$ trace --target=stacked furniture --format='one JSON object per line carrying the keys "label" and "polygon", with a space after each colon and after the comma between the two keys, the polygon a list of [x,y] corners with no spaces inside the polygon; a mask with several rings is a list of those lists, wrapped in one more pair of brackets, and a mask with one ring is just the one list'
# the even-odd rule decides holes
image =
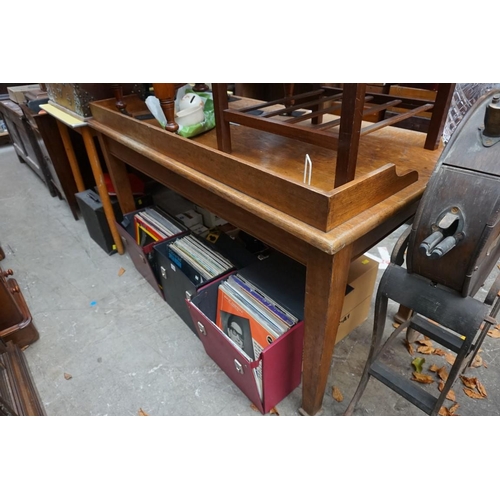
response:
{"label": "stacked furniture", "polygon": [[[228,100],[228,107],[216,105],[218,128],[191,139],[187,139],[163,129],[155,119],[140,120],[133,117],[148,113],[145,103],[136,96],[124,96],[127,115],[118,111],[116,98],[91,103],[92,117],[88,125],[96,131],[123,214],[136,210],[127,175],[128,165],[205,208],[264,243],[306,266],[304,325],[304,344],[301,413],[311,415],[320,413],[342,310],[350,263],[414,215],[417,205],[442,148],[437,137],[445,116],[447,98],[453,89],[443,84],[441,96],[427,106],[426,112],[435,106],[435,124],[427,133],[392,126],[387,122],[372,129],[360,140],[365,99],[357,99],[365,94],[364,84],[344,84],[338,140],[331,139],[339,148],[329,148],[314,139],[306,142],[288,134],[246,126],[250,121],[236,125],[242,114],[237,109],[259,107],[264,103],[242,97]],[[318,137],[322,135],[312,124],[303,124],[301,137]],[[307,154],[313,162],[311,181],[305,183],[304,160]],[[214,101],[223,102],[225,88],[213,86]],[[231,143],[229,152],[219,145],[230,137],[221,128],[229,128]]]}

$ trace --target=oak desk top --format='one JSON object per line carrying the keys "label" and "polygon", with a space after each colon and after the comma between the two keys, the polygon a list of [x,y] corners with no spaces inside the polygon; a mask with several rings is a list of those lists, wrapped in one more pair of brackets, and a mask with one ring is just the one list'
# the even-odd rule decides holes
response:
{"label": "oak desk top", "polygon": [[[311,200],[294,198],[299,189],[328,198],[333,191],[336,155],[335,151],[238,125],[233,126],[232,135],[233,153],[229,155],[217,150],[215,129],[192,139],[186,139],[162,130],[155,119],[140,121],[120,114],[114,107],[114,99],[92,103],[94,119],[88,123],[93,128],[170,169],[178,172],[231,200],[236,204],[251,211],[297,237],[329,254],[333,254],[379,226],[405,208],[418,202],[442,150],[431,151],[423,149],[425,134],[400,128],[388,127],[361,138],[355,180],[389,163],[395,164],[398,176],[413,170],[418,172],[418,180],[372,207],[362,211],[327,232],[313,226],[305,220],[300,220],[289,212],[278,208],[219,180],[224,177],[224,170],[218,172],[219,179],[206,170],[199,171],[198,167],[209,154],[222,163],[227,173],[235,164],[226,164],[227,157],[237,161],[237,165],[250,163],[258,168],[258,173],[265,172],[270,175],[267,179],[268,183],[276,183],[275,190],[289,200],[290,205],[304,203],[301,212],[316,210]],[[133,114],[148,113],[143,101],[130,95],[127,99],[127,110]],[[310,156],[313,166],[311,186],[306,186],[303,182],[305,154]],[[180,141],[179,150],[175,151],[162,140],[173,139]],[[273,186],[256,184],[255,190],[268,188],[272,194]],[[238,106],[246,105],[253,100],[243,99],[236,101]],[[151,131],[157,132],[158,136],[151,138]],[[188,145],[194,149],[194,153],[186,149]]]}

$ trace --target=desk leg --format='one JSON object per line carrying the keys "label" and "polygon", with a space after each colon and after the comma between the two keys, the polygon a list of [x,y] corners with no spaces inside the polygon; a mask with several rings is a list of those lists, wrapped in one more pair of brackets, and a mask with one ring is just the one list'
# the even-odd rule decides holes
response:
{"label": "desk leg", "polygon": [[340,322],[352,253],[352,245],[349,245],[333,256],[326,254],[312,247],[307,265],[305,311],[305,326],[302,394],[302,406],[299,411],[303,415],[316,415],[321,409],[332,358],[338,327]]}
{"label": "desk leg", "polygon": [[58,120],[56,120],[57,124],[64,147],[71,168],[78,192],[81,192],[85,191],[85,186],[71,140],[67,127],[67,126]]}
{"label": "desk leg", "polygon": [[94,177],[107,221],[116,247],[119,254],[124,254],[124,249],[122,241],[115,224],[115,218],[113,209],[105,183],[103,174],[100,162],[92,134],[89,127],[85,126],[81,130],[87,154],[90,162]]}
{"label": "desk leg", "polygon": [[130,181],[125,163],[116,157],[108,153],[107,142],[107,138],[98,132],[99,143],[115,190],[119,204],[123,214],[129,213],[135,211],[136,208],[131,186]]}

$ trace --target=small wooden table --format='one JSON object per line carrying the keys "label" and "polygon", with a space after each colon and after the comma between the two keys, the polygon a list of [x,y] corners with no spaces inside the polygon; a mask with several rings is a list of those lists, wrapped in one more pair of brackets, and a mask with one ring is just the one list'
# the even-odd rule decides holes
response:
{"label": "small wooden table", "polygon": [[[257,130],[234,126],[232,132],[232,155],[218,151],[215,130],[191,140],[161,130],[155,120],[138,121],[118,113],[113,99],[91,103],[93,118],[88,125],[97,132],[123,214],[136,210],[125,166],[129,165],[227,220],[238,227],[294,259],[306,265],[305,326],[301,414],[316,415],[321,409],[342,309],[350,262],[370,248],[414,215],[419,201],[442,148],[432,151],[424,149],[425,135],[414,131],[388,127],[368,136],[360,143],[355,183],[357,196],[345,196],[352,187],[347,185],[334,190],[335,152]],[[409,185],[378,202],[378,190],[385,190],[388,186],[377,186],[376,179],[387,163],[395,163],[399,172],[389,172],[388,182],[400,182],[406,175],[399,175],[401,171],[414,171]],[[303,184],[304,153],[308,153],[315,163],[310,187]],[[127,109],[133,111],[146,106],[136,98],[127,96]],[[334,201],[340,199],[349,204],[348,210]],[[370,198],[372,207],[365,208]]]}
{"label": "small wooden table", "polygon": [[114,212],[105,182],[101,164],[94,141],[94,135],[93,131],[89,126],[89,121],[83,121],[65,112],[49,103],[39,106],[56,119],[59,131],[74,178],[78,192],[85,192],[85,186],[78,161],[68,131],[68,127],[78,131],[82,136],[88,157],[105,214],[113,239],[114,243],[119,254],[123,254],[124,250],[123,243],[116,228]]}

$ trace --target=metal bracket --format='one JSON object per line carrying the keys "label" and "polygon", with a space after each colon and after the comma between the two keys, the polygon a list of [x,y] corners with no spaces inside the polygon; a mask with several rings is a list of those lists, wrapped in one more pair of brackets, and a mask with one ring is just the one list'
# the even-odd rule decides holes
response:
{"label": "metal bracket", "polygon": [[244,374],[244,370],[243,366],[238,360],[234,359],[234,364],[237,372],[241,374]]}
{"label": "metal bracket", "polygon": [[198,321],[197,323],[197,327],[200,333],[205,336],[207,335],[206,330],[204,326],[201,322]]}

